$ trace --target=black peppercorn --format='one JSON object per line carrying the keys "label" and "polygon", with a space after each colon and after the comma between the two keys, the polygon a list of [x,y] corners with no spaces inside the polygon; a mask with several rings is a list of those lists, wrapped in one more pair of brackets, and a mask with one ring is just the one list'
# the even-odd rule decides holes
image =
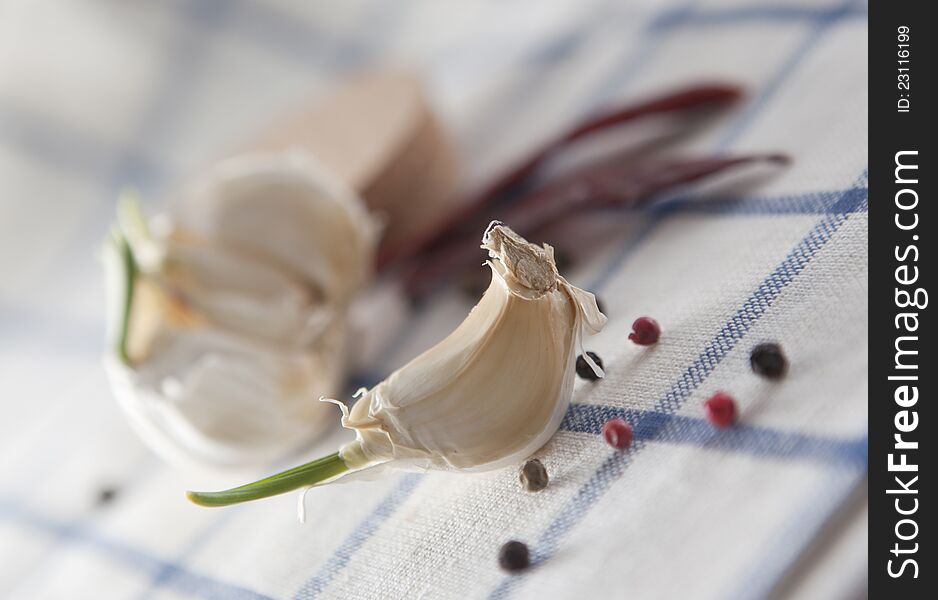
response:
{"label": "black peppercorn", "polygon": [[111,503],[117,495],[117,489],[110,487],[106,487],[99,490],[97,500],[98,505],[105,505]]}
{"label": "black peppercorn", "polygon": [[[576,361],[576,372],[579,377],[589,380],[594,381],[599,379],[599,376],[595,373],[582,355],[579,355]],[[603,368],[603,363],[599,356],[592,352],[586,352],[600,368]]]}
{"label": "black peppercorn", "polygon": [[520,470],[519,478],[523,486],[527,491],[536,492],[542,490],[547,487],[549,479],[547,471],[542,462],[537,459],[530,459],[524,463]]}
{"label": "black peppercorn", "polygon": [[782,377],[786,373],[788,366],[788,362],[780,346],[775,343],[761,343],[753,348],[750,355],[750,361],[751,367],[755,373],[770,379],[777,379]]}
{"label": "black peppercorn", "polygon": [[519,541],[512,540],[504,544],[501,548],[499,554],[499,563],[502,568],[509,572],[517,572],[526,569],[530,564],[530,554],[527,545]]}

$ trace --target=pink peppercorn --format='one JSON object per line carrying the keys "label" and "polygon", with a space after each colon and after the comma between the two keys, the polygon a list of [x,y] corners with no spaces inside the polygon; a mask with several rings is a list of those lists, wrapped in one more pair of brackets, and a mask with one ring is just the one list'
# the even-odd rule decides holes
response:
{"label": "pink peppercorn", "polygon": [[737,410],[735,400],[727,392],[718,391],[709,398],[704,404],[708,421],[716,427],[727,427],[731,425],[736,421],[737,415]]}
{"label": "pink peppercorn", "polygon": [[605,440],[609,445],[617,449],[623,449],[628,448],[631,444],[633,436],[633,431],[631,426],[623,419],[615,418],[617,419],[611,419],[604,424],[602,429],[602,433]]}
{"label": "pink peppercorn", "polygon": [[652,345],[658,341],[661,333],[661,328],[657,321],[651,317],[643,316],[634,321],[632,327],[632,331],[628,336],[630,340],[639,345]]}

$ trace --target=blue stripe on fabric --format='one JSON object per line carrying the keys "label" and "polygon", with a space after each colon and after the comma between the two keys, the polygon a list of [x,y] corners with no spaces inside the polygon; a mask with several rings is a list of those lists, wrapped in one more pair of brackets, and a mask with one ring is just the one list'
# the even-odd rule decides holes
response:
{"label": "blue stripe on fabric", "polygon": [[[738,215],[844,215],[868,211],[868,188],[858,186],[839,191],[824,191],[774,197],[734,198],[696,198],[682,197],[652,206],[633,210],[637,214],[646,214],[649,220],[617,250],[616,255],[588,285],[589,289],[595,289],[616,272],[625,258],[647,239],[664,216],[676,214]],[[360,372],[351,376],[347,387],[353,391],[363,387],[369,388],[382,380],[384,375],[373,372]],[[406,336],[406,332],[395,338],[388,348],[398,347]]]}
{"label": "blue stripe on fabric", "polygon": [[[837,6],[826,9],[806,9],[800,10],[784,6],[751,7],[742,9],[716,9],[696,10],[697,0],[690,0],[682,5],[669,10],[659,17],[652,20],[642,32],[642,39],[634,52],[628,53],[620,64],[612,69],[612,76],[608,78],[600,89],[592,94],[592,100],[583,108],[588,112],[607,102],[611,96],[624,88],[650,60],[666,35],[680,26],[715,24],[738,24],[759,20],[772,22],[776,19],[807,21],[819,26],[819,32],[835,21],[851,16],[864,16],[866,12],[854,6],[857,2],[850,2],[845,6]],[[535,66],[556,65],[575,53],[586,38],[582,27],[547,45],[531,56],[529,67]],[[511,110],[501,112],[500,118],[493,127],[484,129],[486,133],[505,130],[501,127],[511,116]],[[530,81],[527,85],[518,89],[525,98],[530,94]],[[546,80],[549,73],[545,70],[537,75],[540,80]],[[520,100],[514,104],[521,106]]]}
{"label": "blue stripe on fabric", "polygon": [[0,518],[44,532],[56,538],[60,542],[83,546],[94,550],[106,558],[145,575],[151,576],[159,572],[168,572],[167,583],[176,591],[205,598],[228,598],[238,600],[266,600],[270,597],[240,586],[223,582],[195,572],[179,565],[162,560],[131,546],[106,537],[83,525],[64,522],[39,514],[15,501],[0,497]]}
{"label": "blue stripe on fabric", "polygon": [[[738,126],[734,128],[733,133],[725,138],[724,143],[728,143],[748,127],[755,115],[775,92],[806,51],[802,49],[796,52],[797,60],[790,60],[774,76],[775,84],[770,83],[767,89],[742,117]],[[601,88],[594,95],[595,102],[590,108],[605,101],[609,94],[624,85],[622,80],[631,79],[640,68],[647,63],[647,52],[638,52],[639,58],[629,57],[626,62],[626,68],[622,69],[613,77],[616,81]],[[634,248],[634,244],[630,244],[615,257],[600,274],[593,289],[600,286],[612,276]],[[660,218],[651,221],[638,236],[644,239],[661,222]],[[815,28],[817,32],[817,38],[827,28],[829,17],[825,17],[821,25]],[[690,13],[694,2],[690,1],[679,9]],[[812,45],[818,41],[809,36],[806,45]],[[568,51],[577,45],[566,46]],[[620,456],[629,456],[630,453],[621,453]],[[659,35],[651,40],[661,40]],[[502,585],[507,585],[510,580],[506,580]],[[632,448],[637,450],[641,443]],[[604,479],[600,475],[599,482]],[[644,44],[639,48],[645,48]]]}
{"label": "blue stripe on fabric", "polygon": [[[646,411],[598,405],[573,404],[569,409],[561,425],[561,430],[600,435],[603,423],[612,418],[623,418],[634,424],[635,442],[633,451],[648,442],[694,445],[705,449],[728,451],[768,458],[839,464],[855,467],[865,464],[867,452],[867,437],[856,440],[843,440],[742,424],[728,430],[718,430],[703,419],[673,415],[658,411]],[[312,578],[294,595],[297,600],[315,598],[349,562],[352,556],[415,490],[423,475],[407,474],[388,495],[351,534]],[[539,548],[542,560],[549,556]]]}
{"label": "blue stripe on fabric", "polygon": [[137,166],[138,161],[131,158],[124,164],[123,168],[118,170],[130,173],[137,171],[141,171],[146,170]]}
{"label": "blue stripe on fabric", "polygon": [[90,173],[104,172],[112,163],[115,156],[125,151],[135,162],[155,171],[157,167],[151,159],[133,151],[114,146],[77,128],[67,126],[44,115],[37,114],[28,107],[15,105],[0,100],[0,139],[19,153],[33,160],[41,159],[55,168],[77,176],[86,176]]}
{"label": "blue stripe on fabric", "polygon": [[[172,562],[166,562],[153,574],[149,586],[140,597],[143,600],[153,597],[156,591],[163,587],[173,588],[180,584],[180,577],[184,573],[180,570],[180,566],[186,563],[194,556],[220,531],[233,520],[235,516],[243,510],[243,506],[229,507],[213,520],[203,529],[194,534],[191,540],[182,551],[178,553]],[[186,586],[198,595],[209,594],[208,590],[201,592],[193,589],[193,585]]]}
{"label": "blue stripe on fabric", "polygon": [[718,429],[704,419],[676,415],[661,411],[630,409],[602,405],[572,404],[561,425],[561,430],[599,435],[604,423],[610,419],[620,418],[632,423],[635,440],[697,446],[701,448],[739,453],[774,459],[797,460],[846,465],[856,467],[865,465],[867,454],[867,438],[853,439],[841,439],[757,426],[742,423],[727,429]]}
{"label": "blue stripe on fabric", "polygon": [[[145,140],[149,143],[162,142],[177,120],[179,107],[187,106],[191,94],[200,80],[199,76],[208,56],[205,34],[216,31],[225,23],[225,19],[237,5],[239,1],[213,0],[202,0],[180,4],[181,11],[178,16],[186,25],[197,24],[197,31],[186,31],[177,42],[170,45],[164,60],[164,68],[155,86],[157,92],[143,108],[137,119],[137,125],[131,137],[131,145]],[[133,152],[120,152],[113,174],[113,185],[122,186],[130,184],[143,188],[155,177],[156,173],[135,161]]]}
{"label": "blue stripe on fabric", "polygon": [[282,14],[276,7],[255,3],[251,3],[243,6],[232,23],[232,33],[240,40],[253,42],[259,49],[307,66],[323,66],[328,63],[327,57],[336,53],[341,54],[357,52],[351,41],[338,40],[330,36],[328,31],[312,23]]}
{"label": "blue stripe on fabric", "polygon": [[801,558],[811,545],[817,541],[824,531],[839,514],[842,507],[856,494],[862,490],[865,484],[867,472],[867,468],[846,477],[839,481],[824,480],[817,491],[786,525],[783,532],[777,536],[770,552],[756,561],[748,576],[744,577],[736,591],[729,597],[735,600],[754,600],[772,597],[793,573]]}
{"label": "blue stripe on fabric", "polygon": [[188,104],[180,95],[193,88],[204,60],[207,36],[224,27],[227,31],[237,24],[237,33],[265,48],[273,48],[277,53],[309,64],[313,58],[325,63],[324,57],[334,56],[335,66],[350,66],[366,55],[364,50],[375,45],[369,36],[360,44],[334,39],[324,40],[322,32],[312,30],[310,24],[299,25],[297,21],[261,4],[218,0],[200,0],[175,4],[179,18],[187,28],[181,43],[170,44],[165,61],[166,69],[156,87],[159,91],[143,109],[138,120],[139,125],[126,145],[117,146],[83,131],[79,126],[63,123],[51,123],[48,116],[35,114],[26,108],[5,103],[0,104],[0,134],[18,150],[45,161],[53,166],[86,175],[106,173],[106,186],[109,194],[128,184],[148,192],[167,177],[169,170],[141,147],[144,140],[155,146],[152,139],[165,135],[175,118],[177,107]]}
{"label": "blue stripe on fabric", "polygon": [[[676,418],[674,414],[763,315],[788,285],[802,272],[817,253],[848,218],[844,215],[830,215],[821,219],[774,270],[769,274],[736,312],[723,326],[690,366],[682,373],[667,392],[656,402],[654,410],[632,421],[633,429],[647,431],[662,430]],[[567,532],[587,515],[595,501],[606,492],[625,470],[628,463],[645,445],[640,439],[629,452],[616,452],[610,455],[579,490],[572,500],[562,508],[538,541],[538,555],[542,561],[550,558]],[[490,596],[494,599],[507,597],[525,578],[517,575],[503,580]],[[657,417],[657,413],[666,413],[666,417]]]}
{"label": "blue stripe on fabric", "polygon": [[154,85],[155,92],[141,110],[124,147],[118,150],[103,169],[94,172],[100,180],[102,188],[99,200],[89,206],[78,219],[62,245],[62,255],[73,260],[63,261],[45,278],[47,282],[53,281],[65,289],[77,284],[77,279],[83,276],[73,261],[81,261],[81,267],[87,267],[92,258],[89,248],[95,248],[104,238],[111,219],[111,211],[118,195],[124,188],[131,186],[140,191],[144,199],[158,196],[169,174],[164,165],[146,159],[136,148],[157,148],[168,145],[176,131],[173,125],[178,122],[179,110],[188,106],[200,80],[200,75],[208,56],[206,42],[209,32],[222,26],[230,13],[241,0],[201,0],[179,4],[179,19],[185,23],[199,26],[191,31],[185,31],[169,45]]}
{"label": "blue stripe on fabric", "polygon": [[587,289],[598,291],[598,289],[615,274],[626,260],[639,246],[645,242],[665,218],[665,213],[651,214],[651,216],[627,242],[619,247],[613,256],[593,278],[588,284]]}
{"label": "blue stripe on fabric", "polygon": [[[504,99],[502,108],[484,126],[478,127],[472,132],[473,138],[466,141],[469,151],[480,151],[494,139],[511,131],[510,123],[517,117],[518,111],[529,110],[526,101],[542,86],[549,81],[552,74],[551,68],[556,68],[565,60],[573,57],[588,39],[587,32],[598,23],[587,20],[559,39],[553,39],[530,55],[517,68],[523,76],[514,81],[510,96]],[[610,74],[597,89],[589,95],[589,101],[584,104],[580,113],[589,113],[608,101],[613,94],[619,91],[648,64],[656,49],[663,43],[665,36],[648,36],[649,30],[647,25],[640,33],[641,39],[636,43],[633,51],[625,53],[622,61],[613,67]],[[675,10],[688,12],[701,0],[689,0]],[[604,11],[596,11],[596,16],[601,19]]]}
{"label": "blue stripe on fabric", "polygon": [[863,7],[851,7],[844,12],[840,6],[821,8],[783,5],[773,6],[747,6],[727,8],[716,8],[690,13],[682,11],[669,11],[652,24],[651,31],[660,32],[680,28],[689,28],[705,26],[724,26],[764,22],[773,26],[783,23],[800,24],[804,22],[814,23],[846,17],[867,17],[867,10]]}
{"label": "blue stripe on fabric", "polygon": [[242,6],[229,28],[231,34],[244,41],[254,43],[259,50],[271,52],[280,58],[292,61],[307,67],[314,65],[326,68],[334,72],[351,72],[369,58],[381,44],[379,36],[393,29],[388,24],[402,16],[405,12],[397,2],[385,1],[356,22],[350,36],[337,37],[335,29],[322,27],[308,19],[302,19],[283,13],[275,7],[255,2]]}
{"label": "blue stripe on fabric", "polygon": [[826,191],[774,197],[725,197],[681,198],[650,207],[650,212],[665,212],[694,213],[720,215],[806,215],[847,214],[865,210],[863,202],[868,197],[868,187],[858,186],[838,191]]}
{"label": "blue stripe on fabric", "polygon": [[167,136],[173,132],[172,125],[178,121],[179,108],[188,106],[190,98],[200,80],[200,75],[208,57],[206,40],[207,35],[221,28],[229,15],[237,6],[241,0],[202,0],[180,4],[178,18],[188,25],[196,25],[196,30],[185,32],[177,42],[170,44],[167,54],[164,58],[164,68],[155,86],[157,92],[143,108],[137,119],[137,125],[129,140],[130,147],[119,153],[106,181],[106,191],[113,195],[102,199],[109,204],[113,202],[113,196],[126,186],[132,185],[146,194],[165,179],[166,170],[157,168],[149,163],[139,161],[133,149],[143,141],[155,148],[165,144]]}
{"label": "blue stripe on fabric", "polygon": [[[754,455],[797,458],[822,461],[856,463],[866,452],[865,441],[841,441],[742,425],[718,436],[711,425],[688,418],[675,416],[662,411],[628,411],[622,408],[621,413],[632,423],[636,433],[636,441],[630,452],[615,454],[608,458],[573,500],[574,506],[580,506],[601,494],[625,469],[632,454],[643,448],[647,440],[697,444],[716,449],[743,451]],[[719,334],[717,338],[685,373],[663,400],[671,407],[681,394],[685,399],[701,380],[701,374],[705,369],[708,374],[759,317],[784,287],[797,275],[851,213],[858,211],[866,204],[866,189],[851,187],[839,193],[835,200],[826,193],[815,194],[832,212],[819,222],[762,284]],[[618,412],[615,408],[572,405],[561,426],[565,430],[599,433],[603,422],[590,419],[603,411]],[[602,288],[618,270],[631,251],[654,229],[660,219],[651,219],[639,234],[631,239],[596,278],[591,289]],[[570,512],[562,515],[554,522],[552,535],[557,542],[577,521]],[[516,578],[505,579],[493,593],[494,598],[507,594]],[[545,548],[540,543],[534,552],[534,560],[546,560],[553,551],[549,545]]]}
{"label": "blue stripe on fabric", "polygon": [[413,493],[419,482],[425,477],[421,474],[409,473],[402,477],[391,491],[377,506],[355,529],[333,553],[327,562],[321,566],[317,573],[298,590],[294,597],[298,600],[313,599],[326,588],[340,571],[346,566],[356,552],[374,533]]}
{"label": "blue stripe on fabric", "polygon": [[[761,202],[741,201],[725,201],[722,207],[727,213],[742,214],[748,209],[751,214],[757,214],[761,210],[771,211],[786,206],[791,208],[799,204],[811,204],[815,206],[829,206],[829,210],[819,211],[833,218],[844,218],[851,213],[866,211],[868,204],[868,192],[866,188],[852,187],[838,193],[832,198],[828,192],[789,197],[795,200],[794,204],[788,204],[792,200],[776,199]],[[655,216],[638,234],[639,241],[643,240],[660,221],[667,214],[687,209],[695,211],[707,212],[706,202],[689,199],[673,203],[669,206],[662,206]],[[609,279],[615,274],[634,247],[636,242],[632,241],[590,282],[589,289],[597,290],[605,286]],[[784,214],[767,212],[763,214]]]}
{"label": "blue stripe on fabric", "polygon": [[[205,0],[203,8],[196,10],[193,14],[192,23],[203,25],[203,29],[217,29],[224,21],[231,14],[240,14],[244,7],[244,2],[226,2],[219,0]],[[349,67],[373,54],[379,36],[371,35],[365,37],[365,42],[350,49],[349,44],[339,45],[329,56],[319,57],[324,61],[332,63],[337,67]],[[368,23],[374,24],[385,35],[394,30],[394,19],[401,14],[396,3],[386,2],[366,16]],[[233,515],[233,511],[228,511],[216,520],[180,554],[177,560],[181,564],[228,522]],[[173,563],[167,563],[153,576],[150,587],[145,596],[162,586],[170,585],[178,587],[179,571]],[[284,35],[286,31],[296,31],[282,26],[288,21],[273,19],[263,20],[254,15],[246,20],[254,26],[259,24],[276,25],[273,37],[290,38]],[[180,66],[175,72],[181,83],[187,83],[197,68],[193,65]],[[152,116],[162,116],[162,103],[158,100],[155,106],[151,108]]]}
{"label": "blue stripe on fabric", "polygon": [[[41,149],[55,149],[54,158],[67,163],[74,150],[79,161],[89,154],[97,161],[92,172],[100,174],[103,181],[104,192],[95,207],[101,208],[111,205],[120,189],[131,184],[145,193],[153,192],[157,185],[164,182],[166,174],[159,166],[135,150],[144,141],[154,147],[158,147],[173,130],[171,125],[178,120],[178,108],[188,106],[187,98],[195,89],[200,71],[205,63],[207,34],[223,26],[227,16],[239,2],[219,0],[201,0],[196,2],[186,2],[177,6],[178,17],[187,25],[196,25],[196,31],[186,31],[177,42],[169,45],[158,80],[154,86],[157,91],[139,113],[134,130],[127,145],[122,148],[108,148],[103,151],[95,143],[77,150],[68,135],[59,130],[46,137],[50,133],[40,120],[32,120],[21,132],[27,143],[42,143]],[[175,563],[153,559],[145,565],[154,582],[163,582],[188,593],[209,597],[228,596],[241,598],[262,597],[247,590],[224,586],[208,578],[194,574]],[[83,258],[104,234],[107,219],[103,220],[99,210],[86,210],[75,231],[66,242],[63,255]],[[78,272],[73,265],[56,275],[65,288]],[[87,532],[83,540],[100,547],[100,539]],[[58,535],[57,542],[72,539],[70,535]],[[68,525],[69,530],[82,531],[78,525]],[[142,560],[131,561],[139,567]],[[138,552],[138,558],[146,556]]]}
{"label": "blue stripe on fabric", "polygon": [[[779,215],[848,214],[867,210],[865,201],[868,195],[867,187],[853,187],[840,191],[825,191],[774,197],[732,198],[680,198],[634,211],[639,215],[647,215],[649,221],[617,251],[615,259],[607,264],[589,287],[595,287],[616,271],[624,258],[646,239],[663,216],[676,213],[724,215]],[[63,354],[77,354],[100,353],[103,348],[104,337],[101,323],[64,318],[59,315],[37,312],[34,308],[3,303],[0,299],[0,319],[8,341],[16,339],[19,344],[36,344],[46,339],[55,340],[55,345],[43,344],[46,350]],[[372,372],[359,372],[351,377],[347,387],[353,391],[363,387],[371,387],[383,379],[385,375]],[[410,329],[405,328],[386,345],[388,349],[398,348],[409,334]]]}
{"label": "blue stripe on fabric", "polygon": [[[100,172],[103,164],[118,156],[124,156],[123,168],[117,170],[131,178],[118,177],[118,183],[131,182],[140,187],[165,177],[167,169],[133,147],[112,148],[103,140],[89,137],[79,130],[62,124],[51,126],[46,118],[35,118],[27,112],[5,105],[0,108],[0,129],[6,138],[14,140],[17,148],[50,161],[57,167],[74,168],[77,173]],[[367,40],[359,44],[355,38],[323,40],[328,32],[316,28],[310,23],[300,23],[274,9],[250,2],[239,8],[231,26],[236,34],[264,49],[272,49],[280,56],[306,64],[333,54],[338,65],[357,65],[373,44]],[[846,17],[866,15],[866,11],[851,4],[846,8],[819,9],[779,6],[751,7],[692,11],[693,1],[682,6],[672,9],[650,23],[644,33],[659,34],[664,30],[688,26],[743,23],[753,21],[832,21]],[[530,57],[530,66],[555,65],[573,54],[585,38],[585,27],[579,27],[542,47]],[[190,23],[196,26],[196,34],[203,37],[206,32],[217,28],[222,12],[230,10],[229,2],[216,0],[182,3],[192,7]],[[605,101],[610,92],[620,90],[651,54],[648,43],[639,45],[642,52],[630,53],[626,62],[615,69],[616,75],[603,93],[595,94],[597,102]],[[156,103],[149,109],[153,131],[159,131],[168,103]],[[192,55],[183,48],[179,53],[185,60],[173,62],[185,65]],[[183,80],[191,80],[191,76],[181,70],[171,74]]]}
{"label": "blue stripe on fabric", "polygon": [[[192,24],[199,25],[204,29],[218,30],[222,18],[227,17],[226,30],[239,38],[249,39],[269,50],[296,57],[304,64],[317,63],[335,70],[348,70],[374,53],[381,35],[394,30],[389,24],[403,13],[395,2],[384,2],[368,13],[353,37],[348,39],[326,38],[326,30],[312,31],[309,23],[300,24],[298,20],[287,16],[276,9],[252,2],[233,3],[222,0],[205,0],[205,5],[208,10],[192,19]],[[191,555],[231,518],[232,510],[214,521],[180,556],[180,561]],[[160,573],[154,579],[152,588],[158,588],[170,574]],[[378,31],[380,35],[361,35],[360,31]]]}
{"label": "blue stripe on fabric", "polygon": [[[642,30],[642,38],[636,46],[635,50],[625,56],[623,61],[613,69],[611,74],[600,88],[591,95],[592,99],[584,108],[584,112],[588,114],[609,101],[613,95],[625,89],[629,82],[644,68],[651,62],[655,52],[664,42],[666,35],[654,35],[654,19]],[[683,18],[687,18],[694,13],[699,0],[689,0],[667,12]]]}
{"label": "blue stripe on fabric", "polygon": [[834,233],[847,219],[841,214],[822,219],[776,268],[727,322],[710,343],[659,402],[657,407],[666,411],[675,411],[714,369],[719,362],[734,348],[736,344],[762,316],[786,286],[800,274],[818,251],[829,241]]}
{"label": "blue stripe on fabric", "polygon": [[716,144],[717,150],[724,150],[733,144],[750,126],[755,117],[762,112],[769,101],[776,96],[778,91],[795,71],[804,59],[818,44],[823,38],[827,30],[850,14],[853,8],[858,4],[857,0],[847,0],[831,11],[823,13],[818,20],[814,22],[805,37],[796,49],[773,75],[762,89],[757,98],[746,106],[741,117],[734,122]]}
{"label": "blue stripe on fabric", "polygon": [[[57,168],[66,168],[78,174],[99,174],[107,171],[107,188],[110,193],[128,184],[148,192],[165,180],[169,173],[167,166],[146,153],[139,141],[163,135],[174,118],[176,107],[187,103],[178,95],[192,88],[204,58],[203,49],[208,36],[222,28],[263,49],[272,50],[278,55],[308,65],[314,62],[327,65],[337,70],[345,70],[358,64],[373,53],[376,43],[373,35],[354,36],[348,39],[326,38],[326,31],[316,29],[308,22],[302,24],[274,8],[253,2],[221,0],[198,0],[174,3],[181,19],[189,29],[183,42],[169,45],[170,53],[165,60],[167,68],[156,88],[161,91],[142,112],[139,127],[126,145],[117,146],[83,131],[77,126],[60,122],[52,125],[46,115],[36,115],[22,107],[0,104],[0,134],[18,150],[45,161]],[[385,1],[381,9],[368,16],[360,31],[386,31],[388,20],[402,14],[397,4]]]}

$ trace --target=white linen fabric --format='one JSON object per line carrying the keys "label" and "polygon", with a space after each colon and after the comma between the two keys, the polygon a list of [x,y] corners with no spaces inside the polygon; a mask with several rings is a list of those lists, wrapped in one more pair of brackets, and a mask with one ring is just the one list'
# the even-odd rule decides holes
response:
{"label": "white linen fabric", "polygon": [[[867,356],[867,14],[864,2],[700,0],[696,1],[451,3],[374,1],[303,3],[216,0],[160,2],[9,0],[0,6],[0,531],[0,596],[14,598],[844,598],[862,593],[866,584]],[[121,187],[133,184],[151,204],[277,113],[357,67],[403,64],[419,70],[465,158],[470,187],[592,110],[699,80],[739,81],[750,92],[746,102],[688,141],[682,153],[784,151],[794,160],[780,175],[720,198],[612,215],[623,233],[567,278],[601,297],[611,322],[586,345],[604,358],[607,380],[577,383],[573,405],[556,437],[539,453],[551,475],[550,487],[537,495],[523,491],[512,468],[481,474],[402,474],[314,490],[308,496],[306,525],[295,522],[295,495],[224,509],[201,509],[186,502],[182,490],[229,486],[263,474],[256,471],[216,475],[172,470],[150,455],[124,424],[103,376],[102,272],[94,257]],[[454,290],[442,292],[411,315],[358,377],[370,385],[453,329],[472,303]],[[773,383],[752,374],[748,351],[760,341],[779,341],[792,359],[788,377]],[[739,425],[716,431],[704,418],[702,403],[716,389],[731,392],[740,403]],[[529,543],[536,565],[522,575],[507,575],[497,567],[498,548],[510,538]],[[606,419],[619,416],[633,423],[636,442],[628,452],[612,451],[599,433]],[[660,343],[646,349],[627,342],[631,321],[639,315],[653,315],[665,330]],[[337,448],[349,435],[338,430],[309,453],[311,457]]]}

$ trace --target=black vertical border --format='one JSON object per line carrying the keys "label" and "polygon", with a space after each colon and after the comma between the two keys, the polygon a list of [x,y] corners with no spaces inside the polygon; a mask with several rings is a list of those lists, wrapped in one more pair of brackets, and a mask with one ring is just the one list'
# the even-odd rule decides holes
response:
{"label": "black vertical border", "polygon": [[[869,152],[870,306],[869,487],[870,509],[869,534],[869,575],[870,597],[903,599],[934,598],[938,567],[931,559],[935,554],[932,528],[935,498],[924,489],[935,488],[933,463],[938,444],[935,424],[938,414],[932,406],[938,399],[935,383],[938,370],[933,349],[935,330],[930,302],[938,302],[938,296],[929,299],[927,308],[897,308],[896,290],[922,288],[931,293],[938,265],[934,260],[935,210],[935,140],[938,130],[933,114],[938,108],[932,81],[938,61],[938,24],[925,13],[934,14],[934,3],[905,0],[872,0],[869,9]],[[904,439],[919,442],[919,449],[906,451],[908,462],[918,464],[917,472],[889,472],[889,453],[899,462],[894,435],[899,432],[896,419],[901,410],[915,411],[919,420],[914,431],[903,433]],[[906,340],[904,348],[919,351],[914,357],[918,370],[895,371],[896,338],[902,335],[917,335],[918,341]],[[919,180],[914,184],[895,183],[896,153],[903,151],[918,151],[904,160],[918,164],[917,178],[909,170],[902,172]],[[918,386],[918,402],[912,407],[901,407],[895,400],[896,387],[905,383]],[[895,204],[897,191],[912,187],[918,195],[918,205],[911,211],[900,211]],[[904,264],[918,267],[918,280],[910,286],[896,284],[896,270]],[[904,332],[904,320],[897,329],[896,314],[908,311],[918,312],[918,330],[912,334]],[[895,475],[906,481],[917,475],[916,494],[889,494],[887,490],[899,488]],[[889,575],[889,560],[895,573],[907,558],[915,560],[919,571],[917,579],[910,564],[898,578]],[[909,27],[908,57],[900,57],[899,27]],[[896,215],[907,224],[913,221],[912,211],[919,216],[917,228],[905,232],[896,226]],[[890,375],[918,374],[918,382],[890,381]],[[906,516],[897,513],[896,499],[900,499],[899,509],[910,510],[918,499],[916,513]],[[899,99],[909,100],[908,112],[900,112]],[[899,85],[903,73],[909,74],[907,91]],[[918,549],[907,554],[894,553],[897,542],[902,549]],[[913,196],[905,192],[900,199],[909,205]],[[915,527],[907,522],[895,529],[902,518],[915,520]],[[906,427],[912,415],[898,417]],[[914,539],[901,540],[898,535],[909,536],[917,529]]]}

